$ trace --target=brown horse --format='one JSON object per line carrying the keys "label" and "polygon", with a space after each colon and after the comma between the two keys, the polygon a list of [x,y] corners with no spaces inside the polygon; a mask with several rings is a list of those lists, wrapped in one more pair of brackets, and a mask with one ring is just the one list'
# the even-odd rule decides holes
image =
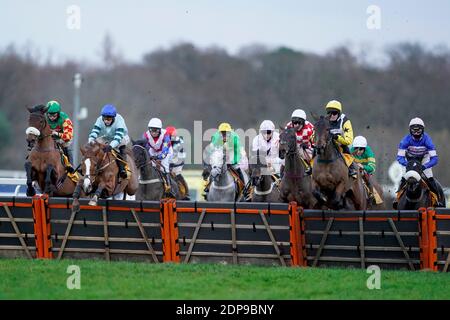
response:
{"label": "brown horse", "polygon": [[319,207],[324,209],[324,207],[337,210],[344,208],[350,210],[367,210],[366,192],[363,185],[361,170],[358,170],[356,179],[349,177],[348,168],[338,148],[333,141],[330,129],[329,119],[321,115],[315,124],[315,143],[317,154],[314,160],[312,176],[313,188],[315,197],[319,200]]}
{"label": "brown horse", "polygon": [[128,179],[119,179],[119,168],[116,161],[122,161],[116,159],[112,152],[104,152],[103,149],[107,145],[101,138],[96,141],[88,144],[80,148],[83,158],[82,157],[81,167],[83,178],[79,182],[73,195],[74,199],[73,204],[73,210],[79,211],[79,200],[81,189],[88,195],[92,195],[89,205],[95,206],[99,198],[106,198],[116,196],[122,192],[124,201],[127,195],[134,195],[139,188],[136,165],[131,155],[129,150],[127,150],[127,159],[128,167],[130,171],[130,175]]}
{"label": "brown horse", "polygon": [[43,193],[53,196],[68,197],[72,196],[76,185],[67,175],[66,167],[62,164],[62,152],[57,146],[51,135],[52,131],[48,123],[45,115],[48,108],[43,105],[39,105],[32,108],[27,108],[30,113],[28,123],[28,127],[26,131],[28,145],[32,147],[27,160],[24,166],[27,178],[27,196],[34,196],[36,192],[33,186],[33,181],[37,181],[39,187]]}
{"label": "brown horse", "polygon": [[280,199],[284,202],[296,201],[297,203],[305,208],[312,208],[316,205],[317,201],[312,193],[311,177],[309,175],[305,175],[305,166],[298,149],[295,129],[291,128],[283,130],[280,135],[279,155],[280,159],[285,159],[285,167],[280,186]]}

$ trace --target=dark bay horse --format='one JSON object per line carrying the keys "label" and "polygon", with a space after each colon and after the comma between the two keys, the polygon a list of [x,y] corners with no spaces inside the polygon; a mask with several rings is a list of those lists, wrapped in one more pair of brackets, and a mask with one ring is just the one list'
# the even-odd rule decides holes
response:
{"label": "dark bay horse", "polygon": [[62,163],[62,152],[57,146],[51,135],[52,131],[47,121],[46,116],[47,107],[43,105],[39,105],[32,108],[27,108],[30,113],[28,123],[28,127],[26,131],[28,145],[33,146],[29,154],[28,159],[24,165],[27,178],[27,196],[34,196],[36,192],[33,186],[33,181],[37,181],[40,189],[45,193],[51,196],[69,197],[73,194],[76,184],[67,175],[66,167]]}
{"label": "dark bay horse", "polygon": [[285,159],[285,166],[283,175],[280,186],[280,198],[282,202],[288,202],[295,201],[304,208],[312,208],[316,205],[317,201],[312,193],[311,177],[305,174],[305,166],[298,150],[296,134],[295,133],[295,129],[290,128],[288,129],[281,129],[279,151],[279,155],[280,159]]}
{"label": "dark bay horse", "polygon": [[271,172],[269,172],[265,157],[260,157],[259,149],[251,160],[249,165],[250,175],[251,182],[253,187],[253,191],[251,201],[254,202],[280,202],[280,192],[279,187],[275,185],[275,182]]}
{"label": "dark bay horse", "polygon": [[180,193],[178,186],[175,180],[171,178],[171,194],[166,194],[165,190],[163,172],[164,170],[161,164],[156,160],[151,159],[149,154],[145,147],[146,142],[142,140],[137,141],[133,141],[133,153],[139,173],[139,187],[136,196],[136,200],[159,200],[165,197],[174,197],[177,199],[182,199],[186,196],[181,194]]}
{"label": "dark bay horse", "polygon": [[348,168],[343,158],[333,140],[330,131],[329,119],[321,115],[315,124],[315,143],[317,154],[314,160],[312,175],[313,190],[314,194],[319,201],[320,208],[328,208],[338,210],[344,208],[350,210],[367,210],[367,197],[363,184],[361,171],[358,170],[356,179],[349,177]]}
{"label": "dark bay horse", "polygon": [[422,207],[428,208],[436,205],[436,203],[434,202],[429,189],[424,179],[423,180],[424,175],[422,171],[422,164],[418,161],[413,159],[409,160],[406,169],[406,173],[404,177],[406,185],[405,189],[401,191],[400,196],[398,202],[398,206],[394,209],[403,210],[416,210]]}
{"label": "dark bay horse", "polygon": [[74,211],[79,211],[79,202],[80,192],[83,191],[88,195],[92,196],[91,200],[88,204],[95,206],[99,198],[104,198],[113,197],[122,193],[124,201],[127,193],[130,196],[135,194],[138,188],[137,171],[133,157],[127,153],[127,159],[128,167],[130,171],[129,178],[125,179],[119,179],[119,170],[115,157],[112,152],[105,153],[103,150],[106,145],[100,138],[96,141],[88,144],[80,148],[82,155],[81,170],[83,177],[79,182],[73,195],[73,207]]}

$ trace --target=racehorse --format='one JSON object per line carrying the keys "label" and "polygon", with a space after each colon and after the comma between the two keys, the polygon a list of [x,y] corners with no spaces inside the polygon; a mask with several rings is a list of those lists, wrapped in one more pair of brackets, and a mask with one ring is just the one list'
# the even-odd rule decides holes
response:
{"label": "racehorse", "polygon": [[358,170],[356,179],[349,177],[348,168],[342,155],[333,141],[330,129],[329,119],[321,115],[315,124],[315,146],[317,154],[314,160],[312,173],[313,193],[319,201],[320,208],[328,208],[338,210],[344,208],[350,210],[367,210],[367,198],[362,179],[361,171]]}
{"label": "racehorse", "polygon": [[171,178],[171,195],[166,194],[165,190],[163,174],[164,169],[159,161],[150,158],[149,154],[145,147],[146,142],[142,139],[137,141],[133,141],[133,146],[132,148],[137,167],[140,173],[139,180],[139,187],[136,196],[136,200],[159,200],[165,197],[174,197],[177,199],[185,198],[180,193],[177,183]]}
{"label": "racehorse", "polygon": [[129,170],[129,177],[126,179],[119,179],[119,169],[116,161],[125,161],[123,160],[116,160],[117,155],[114,150],[111,152],[104,152],[103,149],[107,144],[101,138],[80,148],[83,157],[82,158],[81,170],[83,177],[78,183],[73,195],[73,211],[79,211],[79,204],[80,190],[84,191],[87,195],[91,195],[91,199],[89,205],[96,206],[99,198],[107,198],[116,196],[123,193],[123,200],[127,199],[125,194],[134,195],[138,189],[137,170],[133,159],[129,153],[126,160]]}
{"label": "racehorse", "polygon": [[297,139],[295,129],[291,128],[286,129],[281,129],[279,148],[279,159],[285,159],[285,166],[280,185],[280,200],[283,202],[288,202],[295,201],[304,208],[313,208],[317,202],[312,193],[311,178],[305,174],[305,165],[302,159],[301,159],[297,144]]}
{"label": "racehorse", "polygon": [[410,159],[407,164],[406,169],[406,173],[404,176],[406,183],[405,189],[400,191],[400,197],[399,195],[398,206],[394,209],[403,210],[416,210],[422,207],[428,208],[436,205],[435,201],[434,201],[429,188],[423,178],[424,176],[421,162],[415,159]]}
{"label": "racehorse", "polygon": [[226,162],[226,154],[222,148],[214,148],[211,154],[209,159],[211,167],[209,178],[211,182],[207,196],[207,201],[216,202],[223,201],[228,202],[232,202],[237,201],[238,198],[239,188]]}
{"label": "racehorse", "polygon": [[279,187],[275,185],[276,183],[274,179],[272,174],[268,170],[268,168],[265,157],[260,158],[260,151],[257,149],[256,156],[252,157],[252,162],[251,160],[249,165],[250,173],[250,177],[253,188],[251,202],[280,202],[280,192]]}
{"label": "racehorse", "polygon": [[28,145],[32,147],[27,160],[24,165],[27,178],[27,185],[26,196],[34,196],[36,192],[32,182],[37,180],[40,190],[51,196],[70,197],[73,193],[76,185],[69,177],[62,159],[62,152],[57,146],[51,135],[52,131],[48,123],[45,115],[48,108],[43,105],[38,105],[32,108],[27,108],[30,113],[28,123],[28,127],[26,130]]}

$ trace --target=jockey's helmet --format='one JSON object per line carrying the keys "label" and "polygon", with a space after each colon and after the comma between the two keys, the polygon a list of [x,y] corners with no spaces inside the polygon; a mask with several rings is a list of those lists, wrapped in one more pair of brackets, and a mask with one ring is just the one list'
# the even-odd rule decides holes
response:
{"label": "jockey's helmet", "polygon": [[293,120],[296,120],[301,119],[306,120],[306,114],[304,110],[300,109],[295,109],[297,110],[294,110],[291,116],[292,121]]}
{"label": "jockey's helmet", "polygon": [[52,114],[60,113],[61,111],[61,107],[59,103],[57,101],[53,100],[47,103],[47,113]]}
{"label": "jockey's helmet", "polygon": [[162,129],[162,121],[158,118],[151,118],[148,124],[148,128]]}
{"label": "jockey's helmet", "polygon": [[339,101],[335,100],[332,100],[328,102],[325,108],[328,115],[329,114],[338,114],[342,113],[342,105]]}
{"label": "jockey's helmet", "polygon": [[101,111],[101,116],[106,117],[112,117],[112,118],[116,117],[117,113],[115,106],[110,104],[108,104],[104,106]]}
{"label": "jockey's helmet", "polygon": [[421,119],[417,117],[411,120],[409,124],[410,133],[413,137],[418,139],[423,135],[424,131],[425,125],[422,119]]}
{"label": "jockey's helmet", "polygon": [[175,138],[176,134],[177,136],[176,128],[172,126],[168,126],[166,129],[166,133],[172,137]]}
{"label": "jockey's helmet", "polygon": [[225,132],[231,132],[232,130],[231,125],[228,123],[221,123],[219,126],[218,131]]}
{"label": "jockey's helmet", "polygon": [[270,120],[264,120],[260,125],[259,131],[273,131],[275,130],[275,126],[273,122]]}
{"label": "jockey's helmet", "polygon": [[353,143],[353,147],[356,148],[366,148],[367,146],[367,141],[365,137],[361,136],[358,136],[354,138]]}

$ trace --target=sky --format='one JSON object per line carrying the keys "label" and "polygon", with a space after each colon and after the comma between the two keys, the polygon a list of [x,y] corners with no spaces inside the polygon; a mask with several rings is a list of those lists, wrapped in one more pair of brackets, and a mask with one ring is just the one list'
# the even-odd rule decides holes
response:
{"label": "sky", "polygon": [[[38,49],[43,56],[51,55],[54,60],[74,59],[100,62],[100,44],[106,33],[110,34],[123,57],[130,61],[140,61],[145,53],[162,48],[166,49],[180,42],[190,42],[202,48],[214,46],[224,48],[231,54],[237,53],[241,47],[257,43],[271,47],[285,46],[298,50],[322,54],[335,47],[345,44],[354,52],[364,47],[374,58],[385,48],[399,42],[419,42],[431,49],[442,45],[450,47],[450,0],[418,1],[378,0],[313,1],[269,0],[222,0],[218,1],[194,0],[175,1],[131,0],[124,1],[110,0],[0,0],[0,49],[13,43],[18,47],[31,46]],[[379,7],[379,29],[368,29],[367,24],[368,19],[373,22],[374,12],[366,12],[371,5]],[[72,4],[80,10],[80,29],[67,28],[68,22],[75,22],[73,12],[66,12]]]}

